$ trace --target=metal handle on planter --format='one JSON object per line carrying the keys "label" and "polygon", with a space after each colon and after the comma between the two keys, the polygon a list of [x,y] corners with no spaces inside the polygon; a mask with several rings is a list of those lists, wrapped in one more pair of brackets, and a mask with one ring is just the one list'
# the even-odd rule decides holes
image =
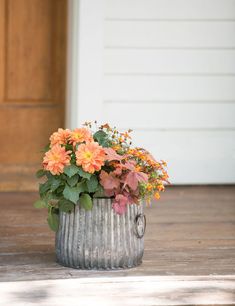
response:
{"label": "metal handle on planter", "polygon": [[136,216],[134,221],[135,225],[135,233],[137,237],[138,238],[142,239],[145,233],[146,225],[146,219],[145,215],[140,213]]}

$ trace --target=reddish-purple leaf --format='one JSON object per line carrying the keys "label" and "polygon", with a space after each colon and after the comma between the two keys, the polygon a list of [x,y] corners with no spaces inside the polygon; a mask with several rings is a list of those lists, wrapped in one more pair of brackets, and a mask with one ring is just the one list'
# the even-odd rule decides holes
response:
{"label": "reddish-purple leaf", "polygon": [[120,215],[126,212],[126,206],[128,202],[128,198],[125,196],[121,194],[117,194],[113,202],[113,205],[112,206],[116,213],[120,214]]}
{"label": "reddish-purple leaf", "polygon": [[100,184],[103,186],[104,190],[110,190],[119,188],[120,182],[120,180],[116,177],[115,176],[112,172],[110,173],[108,173],[102,170],[100,174]]}
{"label": "reddish-purple leaf", "polygon": [[106,156],[106,160],[111,161],[115,160],[120,161],[124,158],[124,156],[117,154],[115,150],[111,148],[104,148]]}
{"label": "reddish-purple leaf", "polygon": [[148,175],[142,172],[132,171],[128,173],[126,177],[125,184],[127,184],[132,190],[136,190],[139,182],[146,182],[148,179]]}

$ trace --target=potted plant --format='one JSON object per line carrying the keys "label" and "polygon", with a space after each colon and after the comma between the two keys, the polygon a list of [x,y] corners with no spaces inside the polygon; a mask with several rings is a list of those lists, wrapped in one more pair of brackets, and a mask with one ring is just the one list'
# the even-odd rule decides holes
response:
{"label": "potted plant", "polygon": [[166,165],[164,161],[156,161],[149,152],[141,148],[132,147],[130,131],[122,133],[106,124],[98,127],[93,131],[92,123],[85,123],[83,127],[72,130],[66,129],[60,129],[51,135],[50,142],[45,149],[45,154],[43,158],[42,167],[37,173],[38,178],[44,177],[44,181],[39,184],[40,199],[33,204],[37,208],[48,208],[48,223],[51,229],[56,232],[56,256],[59,263],[65,266],[82,269],[113,269],[134,267],[141,263],[144,250],[144,244],[143,239],[146,223],[143,211],[143,201],[150,203],[152,197],[159,199],[159,192],[164,190],[163,182],[168,182],[168,176],[166,170]]}

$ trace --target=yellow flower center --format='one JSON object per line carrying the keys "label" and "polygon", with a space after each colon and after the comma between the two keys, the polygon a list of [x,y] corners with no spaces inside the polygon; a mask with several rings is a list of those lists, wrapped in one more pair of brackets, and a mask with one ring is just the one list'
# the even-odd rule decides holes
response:
{"label": "yellow flower center", "polygon": [[53,154],[52,159],[55,161],[60,161],[61,157],[57,154]]}
{"label": "yellow flower center", "polygon": [[75,133],[74,136],[76,139],[80,139],[81,138],[81,134],[79,133]]}
{"label": "yellow flower center", "polygon": [[88,151],[84,152],[84,155],[83,155],[85,159],[89,160],[90,159],[91,159],[93,155],[92,154],[90,151]]}

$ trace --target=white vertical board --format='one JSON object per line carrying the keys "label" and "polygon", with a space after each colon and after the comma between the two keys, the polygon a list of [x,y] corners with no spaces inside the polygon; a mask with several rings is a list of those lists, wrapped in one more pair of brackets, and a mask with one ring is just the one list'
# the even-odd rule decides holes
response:
{"label": "white vertical board", "polygon": [[72,128],[77,127],[86,121],[97,120],[101,119],[102,105],[102,87],[103,65],[103,25],[104,7],[103,0],[96,1],[92,0],[68,0],[68,50],[67,54],[68,58],[67,65],[68,70],[67,85],[67,98],[66,121],[66,126]]}

